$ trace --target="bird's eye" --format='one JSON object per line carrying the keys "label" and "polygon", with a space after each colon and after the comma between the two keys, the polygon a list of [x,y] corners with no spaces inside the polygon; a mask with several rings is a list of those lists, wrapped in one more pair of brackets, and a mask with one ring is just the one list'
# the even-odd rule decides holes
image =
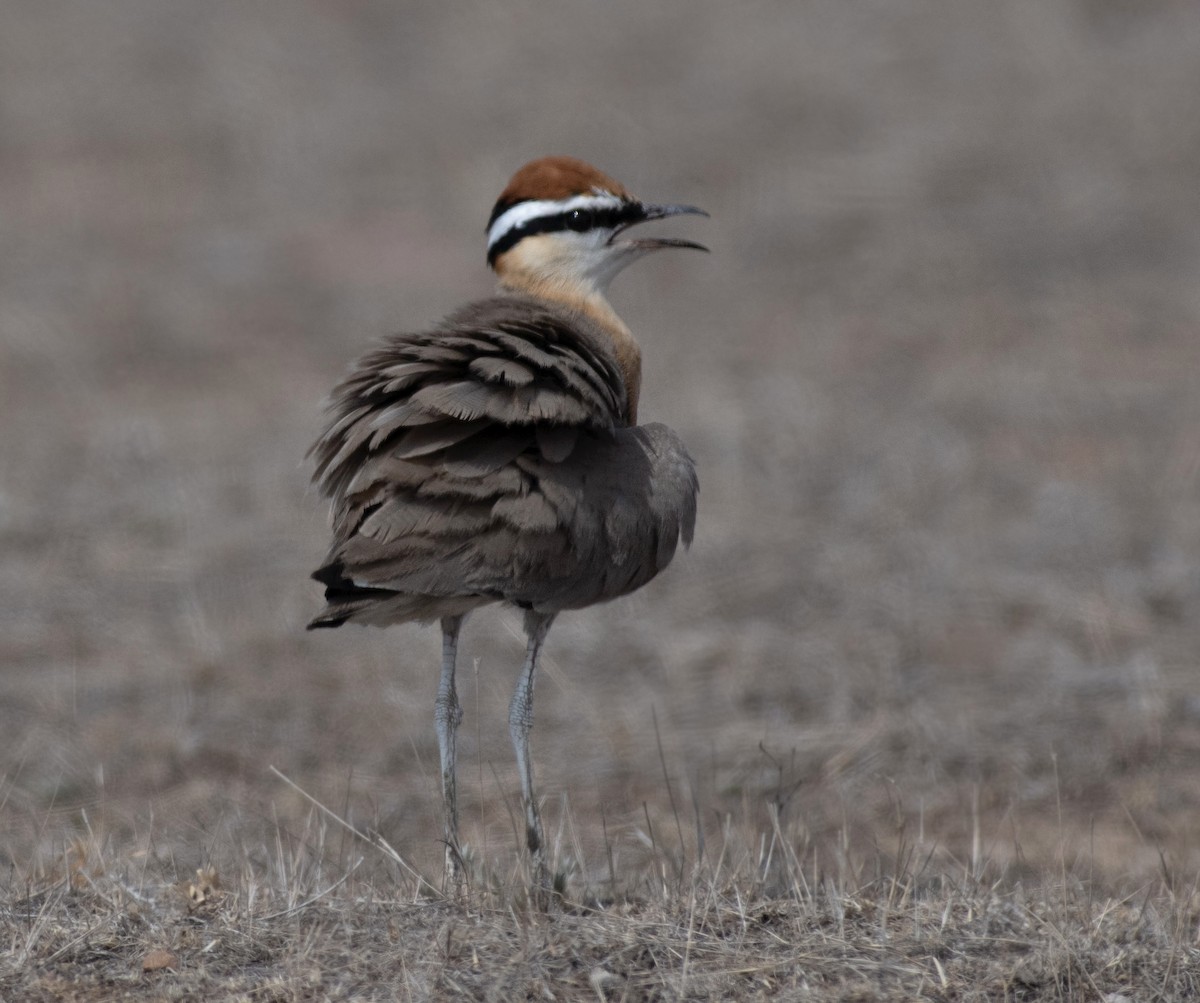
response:
{"label": "bird's eye", "polygon": [[587,210],[575,209],[568,213],[566,222],[569,229],[578,232],[582,232],[592,228],[594,220],[593,213]]}

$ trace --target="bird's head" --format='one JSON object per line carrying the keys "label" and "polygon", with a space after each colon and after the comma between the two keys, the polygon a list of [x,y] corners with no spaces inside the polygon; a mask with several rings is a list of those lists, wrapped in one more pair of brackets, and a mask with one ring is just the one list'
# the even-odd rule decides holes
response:
{"label": "bird's head", "polygon": [[603,296],[611,280],[628,265],[651,251],[674,247],[708,250],[698,243],[678,238],[624,238],[623,233],[636,224],[682,214],[709,215],[701,209],[688,205],[646,203],[630,194],[623,185],[583,161],[567,157],[545,157],[525,165],[514,175],[496,203],[488,223],[488,263],[507,286],[535,289],[553,287],[585,297]]}

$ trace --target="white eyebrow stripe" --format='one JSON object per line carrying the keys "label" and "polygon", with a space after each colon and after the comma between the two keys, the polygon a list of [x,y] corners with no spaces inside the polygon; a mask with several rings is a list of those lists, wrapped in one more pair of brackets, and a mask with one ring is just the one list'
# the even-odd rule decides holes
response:
{"label": "white eyebrow stripe", "polygon": [[525,224],[534,219],[556,215],[576,209],[616,209],[624,204],[622,199],[614,195],[606,194],[578,195],[567,199],[553,200],[528,200],[517,204],[508,209],[497,218],[488,231],[488,249],[492,247],[510,231]]}

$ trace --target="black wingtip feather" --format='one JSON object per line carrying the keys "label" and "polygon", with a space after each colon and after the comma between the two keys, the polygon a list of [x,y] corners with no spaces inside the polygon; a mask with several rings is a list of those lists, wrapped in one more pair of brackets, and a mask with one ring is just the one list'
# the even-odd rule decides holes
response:
{"label": "black wingtip feather", "polygon": [[372,605],[372,601],[396,595],[394,590],[359,585],[346,575],[344,564],[340,561],[334,561],[318,569],[311,577],[326,586],[324,597],[329,607],[306,626],[308,630],[339,627],[348,621],[357,612]]}
{"label": "black wingtip feather", "polygon": [[346,576],[344,564],[340,561],[335,561],[321,567],[311,574],[311,578],[324,585],[328,588],[345,590],[355,588],[353,581]]}

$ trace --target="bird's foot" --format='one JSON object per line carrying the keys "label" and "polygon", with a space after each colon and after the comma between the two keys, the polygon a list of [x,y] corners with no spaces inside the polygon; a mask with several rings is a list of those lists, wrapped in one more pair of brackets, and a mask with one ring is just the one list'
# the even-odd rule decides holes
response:
{"label": "bird's foot", "polygon": [[462,899],[465,895],[467,890],[466,867],[462,853],[456,842],[447,840],[446,847],[442,886],[443,895],[448,899]]}

